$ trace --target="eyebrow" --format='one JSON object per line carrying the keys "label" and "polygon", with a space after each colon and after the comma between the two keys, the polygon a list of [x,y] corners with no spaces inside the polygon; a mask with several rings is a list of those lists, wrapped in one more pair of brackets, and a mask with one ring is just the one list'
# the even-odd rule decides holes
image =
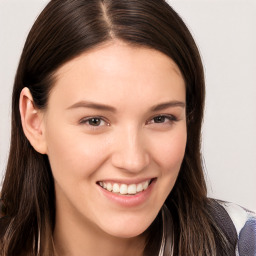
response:
{"label": "eyebrow", "polygon": [[[111,106],[99,103],[88,101],[80,101],[76,103],[67,108],[68,109],[83,108],[87,108],[99,110],[107,111],[115,113],[117,112],[117,109]],[[172,107],[178,107],[185,108],[186,104],[184,102],[180,101],[170,101],[162,103],[153,106],[149,109],[153,112],[166,109]]]}
{"label": "eyebrow", "polygon": [[115,112],[117,111],[114,107],[107,105],[99,103],[87,101],[80,101],[76,103],[67,108],[67,109],[84,108],[88,108],[100,110],[103,110],[111,112]]}
{"label": "eyebrow", "polygon": [[170,102],[166,102],[155,105],[153,107],[152,106],[150,110],[154,112],[155,111],[163,110],[168,108],[171,107],[178,107],[185,108],[186,104],[184,102],[180,101],[168,101]]}

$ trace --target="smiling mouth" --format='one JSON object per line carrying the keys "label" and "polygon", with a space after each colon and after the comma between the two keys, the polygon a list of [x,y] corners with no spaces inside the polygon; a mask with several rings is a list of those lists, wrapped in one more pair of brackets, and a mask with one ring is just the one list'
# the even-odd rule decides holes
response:
{"label": "smiling mouth", "polygon": [[104,189],[110,192],[122,195],[135,195],[142,192],[143,191],[147,190],[148,188],[151,184],[156,178],[153,178],[140,183],[134,184],[117,183],[113,182],[107,182],[101,181],[97,182],[98,185]]}

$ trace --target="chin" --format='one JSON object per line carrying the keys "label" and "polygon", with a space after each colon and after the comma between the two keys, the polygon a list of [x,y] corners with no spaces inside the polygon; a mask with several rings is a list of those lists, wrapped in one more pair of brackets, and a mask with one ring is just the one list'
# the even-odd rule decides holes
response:
{"label": "chin", "polygon": [[137,237],[143,234],[148,228],[151,224],[151,222],[146,223],[134,221],[132,224],[124,221],[124,223],[120,225],[121,224],[113,224],[112,222],[112,225],[104,228],[105,232],[112,236],[116,237],[121,238],[127,239]]}
{"label": "chin", "polygon": [[137,237],[141,235],[145,232],[146,229],[142,229],[144,230],[126,230],[113,232],[109,233],[109,235],[120,238],[127,239],[133,238]]}

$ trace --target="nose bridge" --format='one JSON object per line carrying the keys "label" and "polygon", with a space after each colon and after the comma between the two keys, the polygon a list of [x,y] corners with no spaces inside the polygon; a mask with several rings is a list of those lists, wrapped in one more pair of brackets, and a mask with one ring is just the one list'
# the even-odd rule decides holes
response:
{"label": "nose bridge", "polygon": [[143,135],[139,129],[134,126],[130,125],[121,130],[115,139],[116,143],[115,149],[112,155],[112,164],[116,167],[125,170],[129,172],[139,172],[145,168],[149,163],[149,155],[144,140]]}

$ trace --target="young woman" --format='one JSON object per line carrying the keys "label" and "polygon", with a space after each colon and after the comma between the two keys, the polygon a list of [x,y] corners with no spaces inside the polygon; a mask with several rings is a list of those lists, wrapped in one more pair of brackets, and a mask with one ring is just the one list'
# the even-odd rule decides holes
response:
{"label": "young woman", "polygon": [[182,20],[164,0],[52,0],[37,19],[27,38],[17,72],[13,92],[11,149],[6,173],[1,193],[0,256],[23,255],[99,256],[202,255],[255,255],[256,227],[255,215],[237,206],[207,198],[206,187],[202,168],[200,150],[200,139],[204,102],[204,75],[199,53],[192,37]]}

